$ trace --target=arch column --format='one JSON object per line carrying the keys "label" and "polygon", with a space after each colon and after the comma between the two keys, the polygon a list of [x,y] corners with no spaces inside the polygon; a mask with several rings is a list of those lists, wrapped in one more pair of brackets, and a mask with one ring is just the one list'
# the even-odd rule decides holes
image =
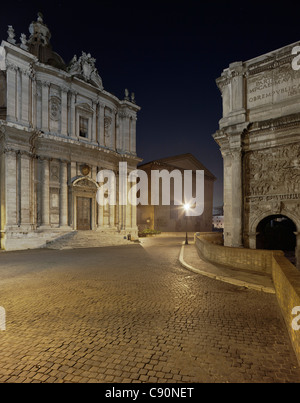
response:
{"label": "arch column", "polygon": [[232,247],[242,247],[243,243],[242,236],[242,216],[243,212],[242,191],[242,156],[241,149],[239,148],[232,152]]}
{"label": "arch column", "polygon": [[253,231],[255,232],[250,232],[248,235],[249,248],[252,249],[256,249],[256,238],[259,233],[260,232]]}
{"label": "arch column", "polygon": [[300,232],[298,231],[299,232],[294,232],[294,233],[296,237],[296,247],[295,252],[296,262],[296,266],[299,271],[300,269]]}

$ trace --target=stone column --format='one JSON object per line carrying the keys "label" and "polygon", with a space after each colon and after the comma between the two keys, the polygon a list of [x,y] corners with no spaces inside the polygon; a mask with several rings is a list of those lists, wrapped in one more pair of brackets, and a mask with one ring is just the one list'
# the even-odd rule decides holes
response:
{"label": "stone column", "polygon": [[[129,182],[128,186],[129,184],[130,189],[128,193],[131,197],[129,198],[128,196],[128,203],[130,207],[130,211],[128,208],[128,211],[130,215],[130,227],[134,230],[136,230],[137,224],[137,205],[136,207],[137,199],[137,195],[135,191],[137,182],[136,177],[135,180],[130,182]],[[133,189],[133,193],[132,191]]]}
{"label": "stone column", "polygon": [[103,216],[103,206],[97,202],[97,207],[98,211],[97,216],[97,226],[98,228],[102,228],[103,226],[103,221],[104,223]]}
{"label": "stone column", "polygon": [[68,226],[68,194],[67,173],[67,162],[65,161],[61,161],[60,166],[60,227],[63,227]]}
{"label": "stone column", "polygon": [[42,130],[46,132],[50,131],[49,130],[49,90],[50,84],[47,82],[43,82],[42,85]]}
{"label": "stone column", "polygon": [[20,122],[22,118],[22,88],[21,73],[20,69],[17,70],[16,79],[17,88],[16,91],[16,107],[17,105],[16,112],[16,116],[18,121]]}
{"label": "stone column", "polygon": [[115,119],[115,149],[118,150],[119,150],[119,145],[120,129],[120,119],[119,114],[116,110]]}
{"label": "stone column", "polygon": [[244,106],[245,101],[244,90],[243,64],[242,62],[235,62],[230,64],[229,68],[230,72],[232,72],[233,75],[231,79],[231,95],[232,103],[231,101],[232,109],[234,112],[238,111],[242,113],[245,113]]}
{"label": "stone column", "polygon": [[230,153],[226,152],[222,152],[223,160],[223,174],[224,186],[223,184],[224,192],[224,246],[232,246],[231,239],[232,233],[231,235],[232,221],[232,170],[231,157]]}
{"label": "stone column", "polygon": [[242,236],[242,228],[243,206],[242,183],[242,154],[241,149],[232,150],[232,247],[240,247],[243,245]]}
{"label": "stone column", "polygon": [[76,97],[76,93],[73,91],[72,90],[70,97],[70,133],[71,137],[76,138],[76,118],[75,109]]}
{"label": "stone column", "polygon": [[300,269],[300,232],[294,232],[294,233],[296,237],[296,247],[295,252],[296,262],[296,266],[299,271]]}
{"label": "stone column", "polygon": [[129,203],[125,206],[126,222],[126,229],[131,229],[132,225],[131,207],[131,204]]}
{"label": "stone column", "polygon": [[123,230],[124,228],[124,207],[127,207],[121,204],[119,189],[120,181],[120,177],[119,172],[116,176],[117,195],[117,207],[116,205],[117,213],[117,225],[119,230]]}
{"label": "stone column", "polygon": [[98,144],[99,146],[100,142],[100,104],[98,100],[95,107],[96,107],[96,141]]}
{"label": "stone column", "polygon": [[22,120],[23,124],[28,125],[29,121],[29,111],[31,107],[30,96],[30,89],[29,85],[30,83],[29,76],[29,72],[25,71],[27,72],[22,72],[21,77],[21,112]]}
{"label": "stone column", "polygon": [[35,155],[31,161],[30,168],[30,172],[31,194],[30,202],[31,206],[31,221],[32,229],[36,230],[37,226],[37,222],[38,218],[37,214],[38,210],[38,182],[37,171],[38,159]]}
{"label": "stone column", "polygon": [[68,89],[66,88],[62,88],[61,97],[61,134],[63,135],[67,135],[68,133],[68,120],[67,122],[68,114]]}
{"label": "stone column", "polygon": [[16,94],[16,78],[17,68],[11,64],[7,64],[6,78],[7,82],[7,120],[10,121],[15,121],[16,119],[16,101],[17,103]]}
{"label": "stone column", "polygon": [[92,107],[93,111],[92,120],[91,139],[92,142],[97,142],[97,106],[96,102],[93,101]]}
{"label": "stone column", "polygon": [[120,217],[119,200],[119,172],[117,171],[115,172],[116,180],[116,198],[115,215],[115,225],[118,230],[120,230]]}
{"label": "stone column", "polygon": [[[100,229],[102,228],[104,223],[103,216],[103,199],[99,204],[98,201],[97,196],[99,196],[99,194],[98,192],[96,196],[97,206],[97,228]],[[102,168],[97,168],[97,174],[101,169]]]}
{"label": "stone column", "polygon": [[17,161],[16,152],[12,150],[6,150],[4,156],[5,154],[5,197],[6,219],[6,227],[15,226],[17,225]]}
{"label": "stone column", "polygon": [[131,121],[131,131],[130,136],[131,142],[130,147],[130,151],[132,154],[136,154],[136,120],[137,120],[134,116]]}
{"label": "stone column", "polygon": [[45,158],[41,160],[42,170],[42,176],[41,174],[42,181],[41,198],[42,212],[41,216],[42,220],[42,226],[49,226],[50,222],[50,218],[49,214],[50,210],[49,189],[49,160]]}
{"label": "stone column", "polygon": [[118,129],[117,146],[117,150],[118,152],[122,152],[124,149],[124,144],[125,140],[124,135],[124,125],[125,119],[124,114],[123,112],[119,112],[118,115]]}
{"label": "stone column", "polygon": [[[115,219],[116,206],[114,205],[109,205],[109,226],[110,228],[114,228],[116,224]],[[116,194],[118,191],[116,186],[116,188]],[[114,172],[115,176],[116,178],[116,172]]]}
{"label": "stone column", "polygon": [[111,131],[110,148],[115,149],[116,147],[115,143],[116,127],[116,115],[114,111],[113,111],[112,115],[111,130]]}
{"label": "stone column", "polygon": [[249,240],[249,248],[252,249],[256,249],[256,242],[257,234],[258,236],[259,232],[251,232],[248,234]]}
{"label": "stone column", "polygon": [[99,144],[102,146],[106,145],[105,144],[104,135],[105,131],[104,122],[104,104],[100,103],[99,108],[100,106],[99,121]]}
{"label": "stone column", "polygon": [[30,155],[25,153],[21,153],[20,158],[21,167],[20,168],[20,208],[20,225],[29,227],[31,223],[31,213],[30,215],[31,208],[30,204],[31,196],[30,191],[31,193],[31,168],[30,170],[31,159]]}
{"label": "stone column", "polygon": [[132,218],[131,221],[132,225],[132,229],[135,230],[137,229],[137,206],[133,205],[131,205],[131,214]]}
{"label": "stone column", "polygon": [[[76,198],[74,195],[74,188],[72,185],[69,189],[69,204],[68,202],[69,210],[69,221],[70,225],[74,230],[76,227],[76,207],[75,202],[76,204]],[[77,163],[73,160],[70,164],[69,179],[70,181],[74,180],[77,175]]]}
{"label": "stone column", "polygon": [[126,113],[126,116],[123,122],[124,123],[124,127],[125,129],[123,134],[124,136],[125,143],[124,150],[125,152],[129,152],[130,150],[130,119],[128,115]]}
{"label": "stone column", "polygon": [[35,128],[37,127],[37,86],[36,79],[33,77],[32,76],[31,83],[31,99],[32,97],[31,104],[31,109],[32,107],[31,114],[31,123],[34,129]]}

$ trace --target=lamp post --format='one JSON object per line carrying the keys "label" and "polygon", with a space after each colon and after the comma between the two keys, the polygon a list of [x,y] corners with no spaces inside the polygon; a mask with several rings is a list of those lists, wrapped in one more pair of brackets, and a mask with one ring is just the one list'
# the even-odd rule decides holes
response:
{"label": "lamp post", "polygon": [[190,206],[187,202],[183,207],[185,211],[186,229],[186,237],[185,244],[188,245],[188,239],[187,224],[187,217],[186,213],[190,208]]}

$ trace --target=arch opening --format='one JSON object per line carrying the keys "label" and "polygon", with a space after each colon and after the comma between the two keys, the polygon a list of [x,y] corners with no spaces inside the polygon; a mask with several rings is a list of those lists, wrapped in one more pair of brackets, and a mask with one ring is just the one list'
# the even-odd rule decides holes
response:
{"label": "arch opening", "polygon": [[296,248],[296,237],[295,233],[297,230],[295,223],[289,218],[283,215],[271,215],[261,220],[257,227],[256,247],[257,249],[278,250],[282,250],[287,258],[294,264],[296,264],[295,250]]}

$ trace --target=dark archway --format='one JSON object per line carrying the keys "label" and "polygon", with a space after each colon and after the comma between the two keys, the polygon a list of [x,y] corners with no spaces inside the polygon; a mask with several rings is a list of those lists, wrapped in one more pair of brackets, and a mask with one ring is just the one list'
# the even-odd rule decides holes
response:
{"label": "dark archway", "polygon": [[292,220],[285,216],[281,215],[272,215],[265,218],[258,224],[257,228],[256,249],[280,250],[284,251],[286,257],[295,265],[296,234],[293,234],[297,231],[296,226]]}

